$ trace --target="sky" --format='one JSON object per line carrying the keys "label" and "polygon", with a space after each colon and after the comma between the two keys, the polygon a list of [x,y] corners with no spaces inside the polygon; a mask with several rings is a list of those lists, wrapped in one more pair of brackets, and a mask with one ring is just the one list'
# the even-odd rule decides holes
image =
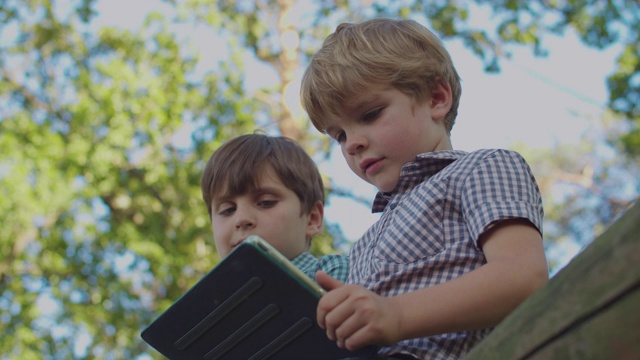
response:
{"label": "sky", "polygon": [[[453,148],[469,151],[482,148],[507,148],[518,142],[534,149],[548,148],[555,143],[568,144],[577,143],[587,131],[598,125],[590,119],[598,119],[606,104],[608,93],[605,82],[606,76],[613,72],[618,48],[613,47],[603,51],[584,47],[572,31],[568,31],[562,36],[546,36],[542,44],[548,51],[548,57],[535,57],[529,47],[511,47],[512,58],[501,62],[502,72],[495,74],[484,73],[482,62],[458,41],[444,42],[462,79],[462,95],[458,118],[452,132]],[[137,29],[149,10],[165,11],[169,8],[162,4],[140,0],[111,0],[98,2],[96,25],[108,25]],[[332,197],[325,208],[326,221],[340,224],[346,239],[355,240],[379,217],[371,212],[369,206],[348,199]],[[320,168],[337,186],[351,190],[360,197],[372,200],[376,190],[352,174],[338,150],[334,152],[329,162],[318,163]],[[213,33],[196,29],[182,29],[194,44],[207,44],[198,47],[202,52],[202,70],[211,70],[209,65],[225,54],[226,39]],[[257,61],[249,53],[245,55],[247,87],[249,93],[263,86],[273,85],[278,79],[273,70]],[[491,23],[488,11],[475,8],[471,13],[476,24]],[[186,127],[176,137],[176,142],[190,142],[190,129]],[[580,248],[574,247],[563,250],[566,263]],[[300,69],[295,84],[299,85],[303,69]],[[292,98],[292,104],[297,107],[298,98]],[[304,116],[302,109],[297,108],[298,115]]]}

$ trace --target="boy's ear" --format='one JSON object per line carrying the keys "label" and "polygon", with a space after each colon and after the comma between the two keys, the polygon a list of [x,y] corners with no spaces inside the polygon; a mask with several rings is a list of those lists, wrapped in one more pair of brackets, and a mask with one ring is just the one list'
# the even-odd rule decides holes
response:
{"label": "boy's ear", "polygon": [[317,201],[312,208],[308,216],[307,230],[306,234],[308,238],[318,234],[321,232],[323,223],[324,207],[323,203],[321,201]]}
{"label": "boy's ear", "polygon": [[450,111],[452,104],[452,93],[450,85],[441,79],[439,79],[436,86],[432,91],[430,103],[431,107],[431,112],[433,120],[439,120],[444,118],[446,114]]}

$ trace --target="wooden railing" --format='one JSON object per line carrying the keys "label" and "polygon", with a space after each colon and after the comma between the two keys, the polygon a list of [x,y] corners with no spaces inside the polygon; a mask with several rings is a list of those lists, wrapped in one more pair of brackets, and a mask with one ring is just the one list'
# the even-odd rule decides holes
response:
{"label": "wooden railing", "polygon": [[640,359],[640,201],[626,212],[557,274],[541,289],[528,299],[494,329],[492,333],[468,353],[467,360],[490,359],[506,360],[515,359],[565,360],[572,359],[599,359],[609,360]]}

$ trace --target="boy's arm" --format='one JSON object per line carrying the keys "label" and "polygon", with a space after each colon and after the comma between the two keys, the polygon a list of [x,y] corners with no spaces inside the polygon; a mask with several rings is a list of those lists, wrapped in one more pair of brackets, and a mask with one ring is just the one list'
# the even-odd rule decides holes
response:
{"label": "boy's arm", "polygon": [[318,306],[318,323],[327,330],[329,338],[337,340],[338,344],[352,350],[372,343],[388,345],[407,339],[465,330],[493,327],[548,280],[548,270],[540,232],[526,220],[510,220],[501,222],[481,236],[480,243],[487,260],[487,264],[456,279],[431,287],[393,297],[382,297],[360,286],[352,285],[342,285],[324,274],[317,274],[317,281],[326,288],[333,289],[322,298]]}

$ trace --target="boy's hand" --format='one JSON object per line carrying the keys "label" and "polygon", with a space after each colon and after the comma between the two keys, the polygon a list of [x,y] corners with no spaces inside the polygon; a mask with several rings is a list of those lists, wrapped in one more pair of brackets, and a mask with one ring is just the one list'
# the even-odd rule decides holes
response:
{"label": "boy's hand", "polygon": [[361,286],[355,285],[346,285],[319,270],[316,274],[316,281],[329,292],[321,298],[317,310],[317,320],[320,327],[326,330],[328,338],[337,342],[338,347],[353,350],[371,344],[390,345],[400,340],[400,311],[393,298],[383,297]]}

